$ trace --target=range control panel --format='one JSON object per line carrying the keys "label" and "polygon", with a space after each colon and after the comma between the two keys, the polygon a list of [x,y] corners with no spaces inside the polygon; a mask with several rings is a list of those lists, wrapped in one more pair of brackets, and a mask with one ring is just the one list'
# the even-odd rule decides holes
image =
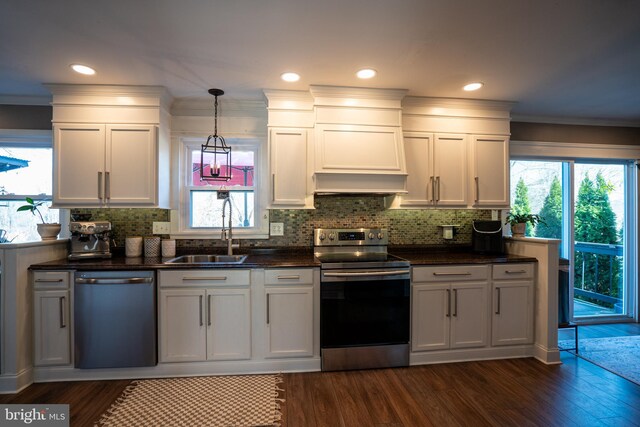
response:
{"label": "range control panel", "polygon": [[376,228],[360,228],[356,229],[314,229],[314,246],[341,246],[388,245],[388,233],[386,229]]}

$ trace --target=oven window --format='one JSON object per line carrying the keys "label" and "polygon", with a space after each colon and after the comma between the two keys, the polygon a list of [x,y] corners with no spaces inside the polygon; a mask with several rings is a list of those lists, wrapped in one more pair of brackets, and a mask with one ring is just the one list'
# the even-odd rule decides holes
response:
{"label": "oven window", "polygon": [[409,297],[410,287],[409,280],[402,280],[334,282],[321,284],[321,344],[322,348],[409,343],[410,310],[410,302]]}

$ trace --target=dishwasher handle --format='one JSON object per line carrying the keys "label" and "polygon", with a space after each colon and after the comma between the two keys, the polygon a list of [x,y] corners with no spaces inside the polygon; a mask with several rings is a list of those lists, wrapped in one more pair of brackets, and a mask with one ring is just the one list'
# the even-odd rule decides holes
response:
{"label": "dishwasher handle", "polygon": [[116,285],[139,284],[153,283],[153,278],[149,277],[131,277],[129,278],[76,278],[75,281],[76,284],[109,284]]}

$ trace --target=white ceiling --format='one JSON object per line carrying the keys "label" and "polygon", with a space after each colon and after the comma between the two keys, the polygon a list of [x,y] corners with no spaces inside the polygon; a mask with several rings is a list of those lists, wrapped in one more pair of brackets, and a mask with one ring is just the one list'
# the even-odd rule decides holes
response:
{"label": "white ceiling", "polygon": [[[174,97],[208,97],[207,89],[214,87],[225,89],[227,99],[262,99],[262,88],[307,90],[309,84],[409,89],[409,95],[517,101],[513,115],[599,122],[640,123],[640,0],[177,0],[0,0],[0,101],[19,96],[48,96],[42,83],[165,85]],[[97,68],[97,75],[90,77],[73,74],[68,65],[79,62]],[[361,81],[353,73],[364,66],[376,68],[380,74],[373,80]],[[487,85],[479,92],[469,93],[460,90],[464,83],[480,80]],[[293,84],[281,82],[280,73],[291,70],[301,74],[302,80]]]}

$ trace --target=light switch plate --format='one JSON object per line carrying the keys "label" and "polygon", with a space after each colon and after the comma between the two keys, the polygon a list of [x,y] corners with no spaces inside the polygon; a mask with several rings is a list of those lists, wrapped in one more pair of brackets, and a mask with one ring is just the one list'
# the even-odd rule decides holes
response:
{"label": "light switch plate", "polygon": [[270,224],[270,235],[273,236],[283,236],[284,234],[284,224],[282,223],[277,223],[273,222],[271,223]]}
{"label": "light switch plate", "polygon": [[170,227],[171,223],[169,222],[153,222],[153,234],[170,234]]}

